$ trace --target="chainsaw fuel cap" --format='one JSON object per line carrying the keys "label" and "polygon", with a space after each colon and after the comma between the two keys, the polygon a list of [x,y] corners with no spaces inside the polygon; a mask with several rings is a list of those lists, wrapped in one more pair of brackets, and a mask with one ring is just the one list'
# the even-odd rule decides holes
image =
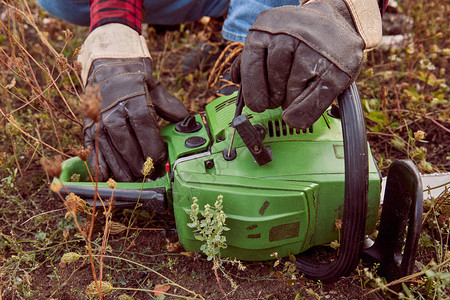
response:
{"label": "chainsaw fuel cap", "polygon": [[185,141],[185,147],[188,148],[196,148],[201,146],[205,144],[206,143],[206,139],[202,137],[198,136],[194,136],[187,138]]}

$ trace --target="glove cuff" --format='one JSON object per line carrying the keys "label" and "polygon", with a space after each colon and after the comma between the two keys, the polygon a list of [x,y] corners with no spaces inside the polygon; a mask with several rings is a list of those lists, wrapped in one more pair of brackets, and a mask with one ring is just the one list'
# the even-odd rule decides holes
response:
{"label": "glove cuff", "polygon": [[[374,48],[381,42],[382,34],[382,24],[381,15],[379,7],[377,0],[343,0],[349,10],[356,28],[358,32],[362,38],[365,44],[364,50],[368,51]],[[302,4],[309,3],[316,1],[317,0],[307,0],[302,2]]]}
{"label": "glove cuff", "polygon": [[92,31],[86,39],[77,58],[78,62],[80,62],[82,67],[81,76],[84,85],[86,85],[90,68],[94,60],[102,58],[136,58],[147,57],[151,58],[145,39],[142,35],[139,35],[136,31],[125,25],[117,23],[111,23],[99,27]]}
{"label": "glove cuff", "polygon": [[381,15],[378,4],[377,0],[343,0],[346,4],[352,16],[355,25],[358,32],[361,36],[365,43],[365,50],[368,51],[374,48],[381,42],[382,34],[382,24]]}

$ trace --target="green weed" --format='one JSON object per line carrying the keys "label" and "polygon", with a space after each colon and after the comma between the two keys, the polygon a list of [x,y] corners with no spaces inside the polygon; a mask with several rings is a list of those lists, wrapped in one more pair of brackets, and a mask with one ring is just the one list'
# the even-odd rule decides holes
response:
{"label": "green weed", "polygon": [[[65,158],[71,156],[71,148],[79,149],[82,143],[81,98],[82,90],[75,61],[76,54],[88,32],[87,28],[76,27],[52,18],[38,8],[34,1],[0,1],[0,198],[0,298],[13,299],[64,298],[68,295],[78,299],[86,299],[85,289],[92,282],[94,273],[100,275],[100,264],[104,269],[100,282],[110,282],[115,293],[124,292],[116,288],[131,288],[125,292],[135,295],[134,287],[148,297],[156,283],[148,274],[153,274],[165,284],[171,281],[152,272],[168,267],[182,275],[178,267],[181,258],[155,260],[159,257],[150,252],[140,253],[133,252],[134,241],[143,231],[139,221],[146,217],[146,225],[156,217],[141,212],[127,217],[127,212],[121,214],[100,210],[95,214],[88,208],[73,215],[74,205],[69,210],[70,218],[64,218],[67,210],[62,201],[56,201],[49,195],[48,186],[51,179],[41,169],[39,161],[42,157],[51,158],[58,154]],[[449,86],[450,34],[447,28],[450,5],[440,0],[424,1],[401,0],[398,8],[414,21],[409,41],[400,49],[379,49],[367,54],[367,60],[357,81],[361,93],[371,147],[383,173],[395,159],[408,157],[414,160],[422,172],[450,171],[450,152],[448,140],[450,124]],[[427,200],[418,259],[422,266],[417,272],[390,285],[381,278],[376,283],[376,269],[371,269],[372,277],[362,271],[353,280],[361,280],[365,289],[373,287],[382,290],[386,297],[449,298],[449,193]],[[155,76],[194,113],[203,111],[205,103],[214,99],[214,91],[207,89],[208,69],[184,76],[179,71],[179,62],[183,55],[201,41],[203,23],[191,23],[180,26],[177,30],[161,33],[150,27],[143,32],[149,36],[149,44],[155,63]],[[204,250],[218,258],[220,266],[214,270],[236,281],[224,267],[227,261],[218,254],[227,241],[219,239],[216,244],[212,241]],[[281,262],[272,269],[289,284],[306,280],[296,273],[290,264]],[[313,282],[295,297],[321,298],[321,285]],[[63,268],[60,266],[61,258],[68,253],[78,253],[82,257]],[[197,280],[208,278],[207,272],[191,270],[189,274]],[[192,298],[200,296],[172,283],[172,287]],[[87,252],[86,239],[92,227],[91,256]],[[92,261],[96,271],[82,272]],[[119,234],[131,230],[135,231],[126,238]],[[113,236],[111,232],[114,226],[121,232]],[[261,280],[267,280],[272,275],[261,275]],[[95,215],[95,226],[90,222]],[[74,278],[81,281],[75,285]],[[52,290],[43,287],[50,285]]]}
{"label": "green weed", "polygon": [[245,268],[240,261],[220,258],[220,250],[227,247],[226,238],[223,233],[230,230],[226,225],[226,215],[223,210],[223,196],[219,194],[213,208],[208,204],[205,205],[204,210],[200,212],[197,198],[193,197],[193,203],[191,206],[191,211],[189,215],[192,222],[186,225],[194,230],[194,237],[198,240],[204,242],[199,249],[207,256],[207,260],[213,262],[213,269],[219,286],[222,292],[226,295],[226,294],[221,285],[220,279],[217,271],[219,270],[222,274],[229,282],[232,288],[232,293],[238,288],[235,282],[227,272],[224,266],[225,263],[229,263],[233,265],[237,265],[240,270],[244,270]]}

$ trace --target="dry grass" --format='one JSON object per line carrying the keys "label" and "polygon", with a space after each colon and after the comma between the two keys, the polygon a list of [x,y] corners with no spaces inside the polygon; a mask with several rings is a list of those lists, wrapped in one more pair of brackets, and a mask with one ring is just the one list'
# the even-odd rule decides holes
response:
{"label": "dry grass", "polygon": [[[56,155],[66,158],[82,145],[81,95],[82,91],[75,59],[77,50],[87,34],[87,29],[73,26],[51,18],[30,1],[0,1],[0,95],[1,99],[0,110],[0,299],[36,299],[42,296],[87,298],[85,290],[89,283],[96,281],[93,294],[100,291],[106,281],[113,283],[111,298],[118,298],[124,288],[127,294],[156,299],[155,292],[175,294],[181,297],[202,297],[196,287],[177,284],[172,278],[193,277],[192,282],[200,282],[202,274],[180,274],[183,265],[182,258],[199,259],[193,254],[162,257],[149,253],[138,254],[131,251],[142,240],[143,228],[160,224],[173,226],[172,220],[160,219],[151,214],[130,212],[97,214],[78,201],[66,199],[68,210],[48,195],[49,178],[39,164],[41,158],[53,159]],[[419,1],[404,0],[400,3],[406,14],[415,20],[411,32],[411,40],[400,49],[379,49],[369,54],[358,81],[366,116],[370,142],[379,166],[384,171],[394,159],[410,157],[423,172],[450,171],[450,157],[449,74],[447,69],[450,56],[450,35],[448,29],[450,6],[445,0]],[[374,272],[361,269],[348,280],[367,292],[373,286],[384,290],[384,296],[393,298],[410,295],[415,298],[444,298],[449,296],[449,216],[450,198],[448,191],[436,199],[428,199],[419,255],[422,271],[400,281],[404,284],[400,291],[387,286]],[[207,88],[208,71],[181,76],[179,66],[183,55],[202,39],[204,23],[182,24],[177,30],[161,32],[152,27],[148,28],[149,45],[155,62],[155,74],[193,113],[201,111],[206,103],[214,99],[213,92]],[[270,264],[261,264],[266,271],[261,280],[274,281],[273,273],[299,277],[294,286],[287,287],[286,297],[301,295],[300,286],[306,291],[302,297],[314,299],[329,294],[320,283],[310,282],[291,271],[278,271]],[[122,222],[131,236],[110,237],[108,227],[110,219]],[[59,264],[65,253],[79,253],[71,258],[76,260]],[[170,292],[152,282],[168,283],[171,288]],[[285,291],[280,288],[277,292],[262,294],[268,298]],[[73,216],[68,219],[64,217],[67,210]],[[83,271],[90,264],[93,270]],[[241,273],[235,277],[251,276]],[[131,278],[120,277],[122,272]],[[154,237],[150,232],[145,238]]]}

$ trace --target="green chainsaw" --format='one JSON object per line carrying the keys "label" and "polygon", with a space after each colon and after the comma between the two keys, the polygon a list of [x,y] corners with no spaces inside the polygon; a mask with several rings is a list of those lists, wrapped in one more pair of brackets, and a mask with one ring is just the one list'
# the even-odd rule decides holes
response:
{"label": "green chainsaw", "polygon": [[[197,240],[192,229],[187,226],[194,196],[198,199],[199,208],[209,203],[212,207],[219,194],[223,196],[223,209],[227,216],[227,226],[231,229],[225,233],[228,247],[220,251],[222,256],[252,261],[272,259],[271,254],[276,251],[279,257],[296,256],[295,263],[299,271],[311,278],[325,282],[333,282],[353,271],[362,257],[372,262],[379,262],[381,270],[389,281],[410,274],[413,270],[422,220],[422,186],[417,167],[410,160],[400,160],[393,163],[389,169],[378,236],[374,243],[366,235],[373,232],[377,223],[380,201],[381,177],[368,146],[361,103],[355,82],[349,88],[338,97],[338,105],[332,105],[315,124],[304,130],[293,129],[283,121],[281,108],[267,110],[262,113],[255,113],[246,108],[239,92],[218,98],[206,106],[205,113],[189,116],[181,122],[165,126],[161,131],[168,150],[168,162],[160,177],[150,182],[140,183],[118,183],[114,193],[116,207],[134,207],[139,200],[141,208],[163,213],[173,210],[179,239],[186,251],[199,251],[202,242]],[[72,192],[93,203],[95,192],[84,163],[77,157],[64,161],[61,178],[66,188],[61,193]],[[313,260],[303,253],[312,247],[325,244],[338,239],[339,232],[335,224],[337,220],[343,220],[338,256],[331,262],[326,263]],[[104,183],[98,183],[98,194],[105,199],[111,196],[111,189]],[[74,183],[70,180],[74,174],[80,175],[80,181]]]}

